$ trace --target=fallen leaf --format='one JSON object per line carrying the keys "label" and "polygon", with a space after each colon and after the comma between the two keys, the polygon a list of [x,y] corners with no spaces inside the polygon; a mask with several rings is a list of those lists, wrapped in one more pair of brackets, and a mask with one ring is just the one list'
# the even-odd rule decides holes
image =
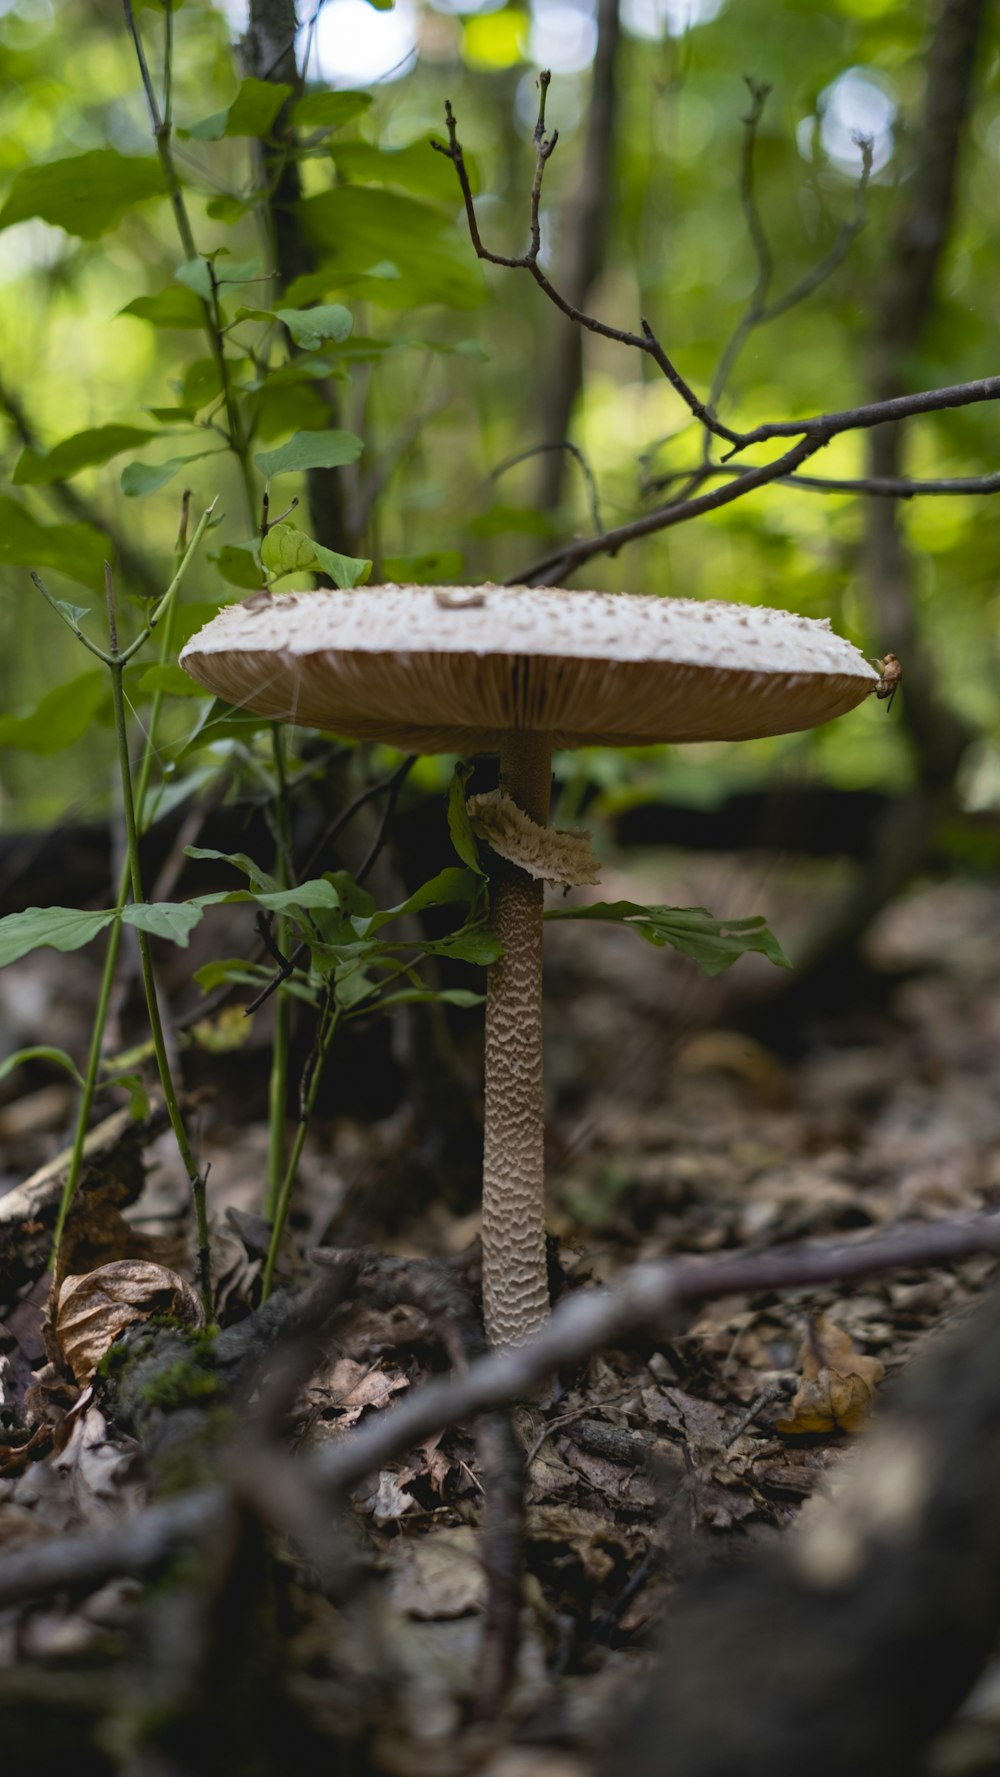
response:
{"label": "fallen leaf", "polygon": [[58,1348],[79,1384],[89,1383],[105,1353],[127,1327],[150,1316],[168,1314],[189,1326],[202,1326],[204,1318],[199,1298],[189,1284],[168,1268],[145,1260],[120,1260],[103,1265],[86,1274],[65,1277],[57,1298],[53,1329]]}
{"label": "fallen leaf", "polygon": [[859,1353],[849,1335],[824,1317],[814,1319],[800,1352],[801,1380],[792,1402],[789,1417],[775,1421],[777,1431],[792,1434],[856,1430],[871,1413],[875,1389],[885,1374],[884,1366],[878,1359]]}
{"label": "fallen leaf", "polygon": [[390,1591],[395,1605],[410,1616],[426,1620],[454,1618],[483,1609],[486,1592],[485,1576],[478,1550],[476,1533],[470,1528],[461,1526],[443,1529],[419,1539],[402,1541],[393,1552]]}

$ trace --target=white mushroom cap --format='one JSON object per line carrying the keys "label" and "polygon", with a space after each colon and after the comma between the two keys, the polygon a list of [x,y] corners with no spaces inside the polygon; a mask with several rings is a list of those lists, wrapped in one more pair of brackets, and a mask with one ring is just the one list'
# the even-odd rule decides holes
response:
{"label": "white mushroom cap", "polygon": [[424,752],[494,752],[509,731],[544,731],[559,747],[742,739],[807,729],[850,710],[874,690],[879,675],[858,650],[819,620],[750,605],[545,588],[487,586],[474,588],[387,585],[350,590],[297,593],[225,608],[185,646],[180,661],[198,682],[228,701],[267,716]]}

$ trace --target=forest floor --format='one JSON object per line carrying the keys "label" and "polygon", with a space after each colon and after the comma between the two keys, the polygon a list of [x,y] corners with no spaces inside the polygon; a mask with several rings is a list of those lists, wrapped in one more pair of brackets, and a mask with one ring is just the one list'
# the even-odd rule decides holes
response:
{"label": "forest floor", "polygon": [[[516,1683],[498,1720],[477,1724],[474,1695],[486,1589],[478,1541],[483,1496],[480,1449],[466,1427],[434,1436],[354,1489],[352,1504],[361,1580],[343,1596],[296,1571],[286,1544],[279,1559],[281,1704],[313,1750],[299,1768],[336,1745],[344,1768],[411,1775],[482,1769],[491,1777],[581,1777],[616,1733],[629,1687],[648,1667],[658,1625],[693,1571],[738,1560],[776,1541],[833,1474],[915,1348],[981,1293],[997,1262],[984,1256],[929,1271],[896,1273],[860,1286],[727,1298],[594,1359],[514,1415],[525,1456],[524,1580]],[[1000,1204],[1000,887],[952,880],[918,887],[879,921],[867,948],[882,990],[846,1013],[816,1015],[780,1052],[747,1034],[746,1005],[770,968],[754,957],[714,983],[630,934],[582,925],[549,928],[546,1021],[551,1234],[563,1290],[607,1283],[635,1259],[748,1252],[964,1216]],[[46,1278],[38,1225],[7,1220],[0,1292],[0,1560],[69,1533],[102,1533],[145,1508],[152,1483],[137,1436],[117,1423],[100,1386],[80,1388],[44,1336]],[[137,1695],[178,1698],[161,1601],[126,1573],[91,1591],[78,1587],[0,1611],[0,1725],[28,1768],[106,1772],[201,1770],[201,1759],[141,1763],[107,1724],[134,1714]],[[412,1305],[359,1306],[340,1316],[286,1422],[289,1439],[310,1450],[344,1438],[445,1366],[435,1327]],[[248,1314],[261,1269],[254,1239],[266,1136],[228,1063],[201,1102],[199,1136],[218,1225],[213,1252],[223,1322]],[[339,1242],[360,1196],[377,1221],[380,1181],[404,1171],[412,1130],[405,1108],[374,1124],[333,1116],[313,1133],[294,1220],[298,1243]],[[142,1257],[192,1275],[181,1224],[187,1193],[164,1134],[150,1134],[145,1189],[120,1214],[104,1205],[87,1231],[94,1262]],[[7,1082],[0,1110],[0,1212],[63,1145],[74,1100],[61,1078],[38,1067]],[[0,1025],[13,1040],[81,1046],[88,981],[70,959],[42,952],[0,980]],[[453,1207],[425,1193],[375,1244],[394,1254],[461,1261],[477,1231],[467,1196]],[[759,899],[788,947],[830,885],[815,872],[772,872]],[[680,860],[686,899],[724,913],[739,870],[741,912],[746,912],[747,859]],[[189,1577],[209,1671],[218,1583]],[[663,856],[601,885],[605,897],[647,895]],[[977,1720],[1000,1760],[1000,1684],[978,1691]],[[277,1770],[262,1750],[257,1763],[225,1762],[216,1769]],[[247,1644],[242,1683],[252,1689],[259,1653]]]}

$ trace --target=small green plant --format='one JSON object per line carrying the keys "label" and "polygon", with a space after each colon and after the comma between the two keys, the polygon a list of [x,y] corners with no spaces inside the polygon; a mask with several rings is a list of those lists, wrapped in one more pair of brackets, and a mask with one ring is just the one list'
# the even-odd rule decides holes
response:
{"label": "small green plant", "polygon": [[[257,937],[253,954],[206,963],[195,976],[204,991],[249,994],[248,1010],[275,996],[267,1162],[261,1202],[272,1229],[262,1291],[271,1289],[296,1177],[323,1078],[342,1026],[422,1000],[473,1006],[483,997],[472,989],[441,990],[431,978],[435,958],[456,958],[485,970],[503,954],[490,922],[491,880],[465,810],[467,767],[456,771],[448,808],[459,865],[442,870],[397,906],[379,909],[359,874],[298,868],[293,841],[295,800],[306,767],[293,731],[201,694],[177,665],[178,651],[228,591],[275,597],[315,576],[349,590],[368,579],[373,561],[357,552],[366,526],[329,523],[343,509],[337,475],[362,457],[366,441],[340,424],[340,392],[359,363],[368,377],[399,353],[482,352],[467,342],[433,342],[390,328],[358,339],[343,294],[362,302],[390,286],[393,306],[471,308],[487,294],[481,270],[455,218],[421,195],[428,190],[454,208],[451,169],[431,154],[414,196],[396,189],[402,158],[367,142],[342,140],[372,104],[366,93],[305,91],[293,68],[242,78],[227,105],[178,129],[174,114],[174,5],[154,0],[139,15],[123,0],[123,22],[142,82],[154,152],[128,155],[106,146],[23,167],[9,183],[0,228],[35,217],[93,243],[158,199],[168,210],[178,242],[166,281],[127,300],[120,313],[156,330],[158,339],[194,339],[194,352],[174,362],[173,400],[148,409],[143,424],[119,415],[45,447],[27,438],[13,469],[16,496],[2,500],[4,560],[33,569],[36,586],[99,667],[47,691],[32,710],[4,720],[7,743],[48,754],[76,746],[96,722],[110,716],[118,768],[124,866],[109,908],[33,907],[0,920],[0,968],[43,945],[71,953],[105,934],[106,948],[86,1065],[48,1043],[30,1046],[5,1060],[0,1075],[35,1057],[65,1066],[80,1090],[72,1152],[54,1236],[57,1254],[83,1166],[84,1145],[97,1093],[111,1086],[129,1089],[135,1115],[145,1108],[141,1060],[148,1047],[193,1193],[201,1293],[209,1320],[213,1315],[206,1175],[193,1146],[160,1008],[151,953],[153,939],[184,947],[208,908],[227,903],[253,907]],[[208,501],[191,537],[185,493],[170,585],[161,593],[141,555],[124,539],[119,550],[90,519],[55,526],[31,510],[36,489],[58,489],[124,455],[121,489],[130,502],[153,496],[177,477],[209,476],[211,493],[235,473],[236,516],[225,530],[224,499]],[[240,885],[183,899],[147,901],[141,866],[142,836],[186,802],[249,792],[269,810],[275,848],[271,869],[242,853],[190,846],[189,855],[234,871]],[[672,943],[711,974],[750,948],[785,961],[762,920],[719,924],[703,911],[617,904],[558,910],[551,916],[619,920],[655,944]],[[150,1034],[136,1055],[106,1057],[106,1029],[125,928],[137,932]],[[463,556],[447,549],[382,558],[386,575],[415,582],[460,578]],[[292,1138],[286,1129],[290,1024],[297,1012],[314,1022]],[[106,598],[106,637],[96,640],[90,608],[53,596],[38,570],[58,572]],[[453,910],[453,930],[435,939],[398,936],[401,921],[434,906]],[[204,176],[174,152],[178,134],[205,155],[217,144],[223,168],[206,200]],[[291,475],[310,493],[308,530],[296,523],[297,497],[272,518],[271,488]],[[180,598],[198,557],[201,602]],[[405,759],[382,787],[392,797],[413,761]],[[286,251],[290,217],[298,231],[294,267]],[[463,159],[463,175],[475,189],[476,167]],[[146,50],[152,27],[158,34],[156,58]]]}

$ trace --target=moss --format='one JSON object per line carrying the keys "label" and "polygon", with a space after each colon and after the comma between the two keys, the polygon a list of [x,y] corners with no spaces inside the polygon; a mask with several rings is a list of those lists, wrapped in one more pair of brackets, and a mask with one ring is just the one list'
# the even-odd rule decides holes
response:
{"label": "moss", "polygon": [[146,1406],[157,1406],[168,1412],[225,1393],[225,1386],[218,1374],[200,1365],[193,1353],[191,1359],[181,1359],[168,1366],[138,1390],[138,1399]]}

